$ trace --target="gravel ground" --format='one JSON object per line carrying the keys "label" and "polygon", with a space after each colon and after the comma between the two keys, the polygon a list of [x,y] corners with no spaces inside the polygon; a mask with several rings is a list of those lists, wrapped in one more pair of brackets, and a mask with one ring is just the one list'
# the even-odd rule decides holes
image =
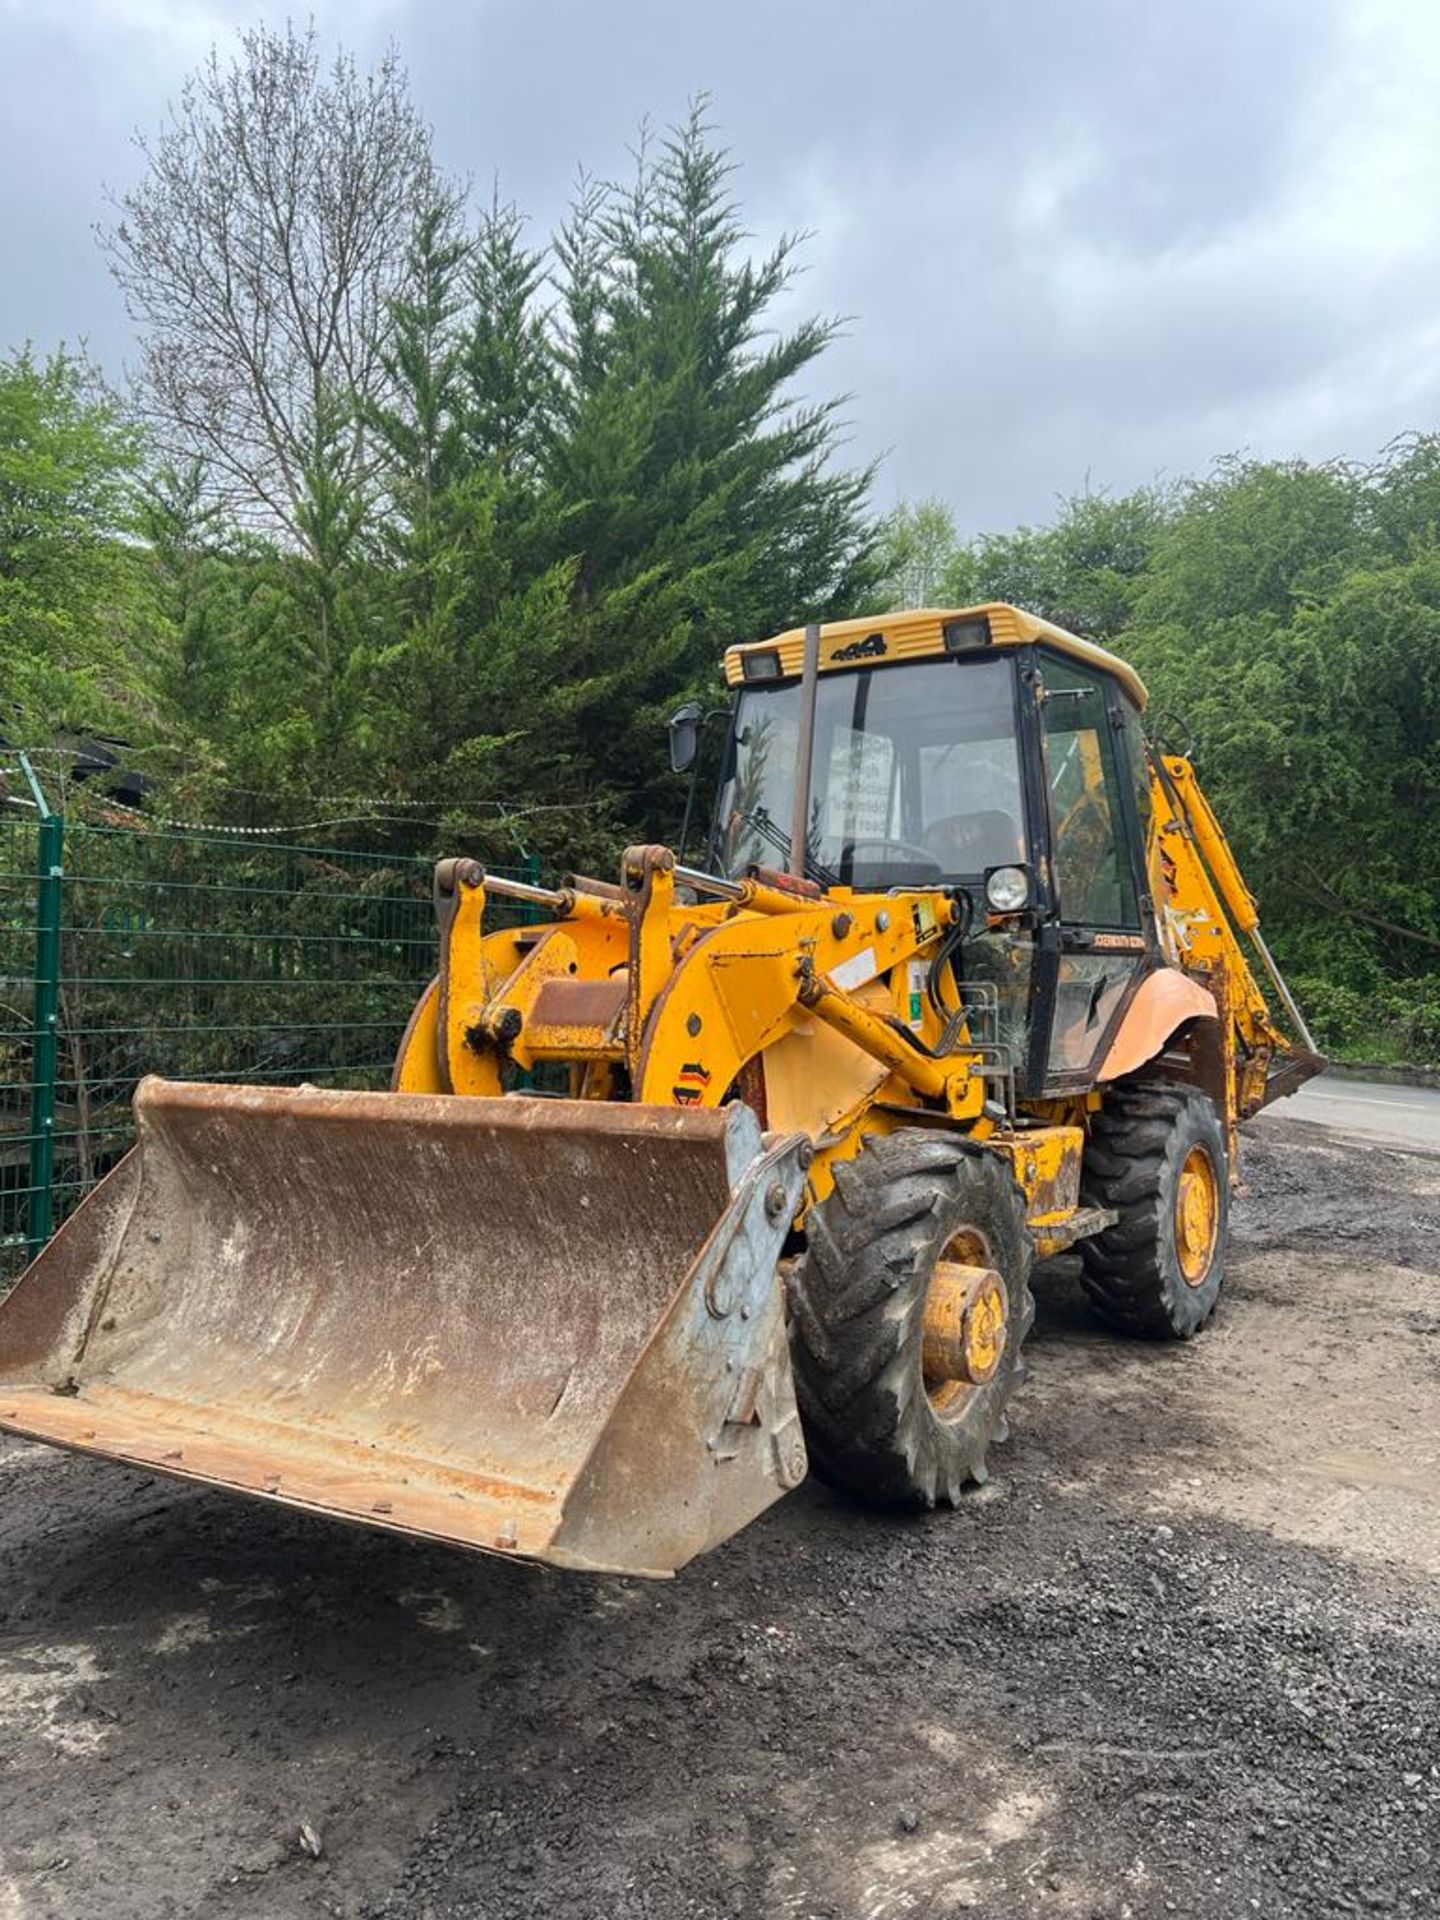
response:
{"label": "gravel ground", "polygon": [[751,1915],[780,1920],[898,1920],[898,1916],[1303,1916],[1440,1912],[1440,1159],[1354,1146],[1305,1123],[1269,1119],[1252,1133],[1227,1306],[1212,1329],[1186,1350],[1115,1343],[1092,1326],[1065,1265],[1042,1275],[1030,1382],[993,1482],[955,1513],[904,1523],[864,1515],[811,1485],[671,1585],[558,1577],[349,1530],[10,1442],[0,1444],[0,1920],[348,1917],[352,1920]]}

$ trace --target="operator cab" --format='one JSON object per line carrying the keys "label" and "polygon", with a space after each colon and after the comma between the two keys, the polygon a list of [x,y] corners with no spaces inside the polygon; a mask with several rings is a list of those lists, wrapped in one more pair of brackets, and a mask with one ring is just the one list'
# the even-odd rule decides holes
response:
{"label": "operator cab", "polygon": [[[1024,1094],[1083,1084],[1155,952],[1146,863],[1150,798],[1141,724],[1145,689],[1128,665],[1062,629],[1007,605],[954,611],[925,610],[823,627],[815,700],[804,873],[822,886],[864,890],[955,888],[971,903],[971,930],[963,945],[963,987]],[[708,865],[733,879],[755,866],[790,867],[803,701],[803,632],[726,653],[727,678],[737,689]]]}

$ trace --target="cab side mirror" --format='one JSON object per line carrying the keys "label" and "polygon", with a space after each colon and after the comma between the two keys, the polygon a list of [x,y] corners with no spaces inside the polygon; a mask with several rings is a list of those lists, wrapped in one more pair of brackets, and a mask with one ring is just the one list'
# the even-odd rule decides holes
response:
{"label": "cab side mirror", "polygon": [[670,763],[672,771],[678,774],[688,771],[696,761],[703,710],[698,702],[689,702],[677,709],[668,722]]}

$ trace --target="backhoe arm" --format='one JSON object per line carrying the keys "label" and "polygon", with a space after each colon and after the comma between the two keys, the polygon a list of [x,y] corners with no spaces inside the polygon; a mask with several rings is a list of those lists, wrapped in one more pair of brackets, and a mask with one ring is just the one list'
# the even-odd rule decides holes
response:
{"label": "backhoe arm", "polygon": [[[1203,980],[1220,1007],[1220,1059],[1214,1064],[1224,1079],[1224,1110],[1231,1124],[1296,1089],[1325,1065],[1260,931],[1258,910],[1223,831],[1187,757],[1151,753],[1152,817],[1148,864],[1162,942],[1170,961]],[[1244,946],[1247,941],[1264,968],[1290,1031],[1277,1024]]]}

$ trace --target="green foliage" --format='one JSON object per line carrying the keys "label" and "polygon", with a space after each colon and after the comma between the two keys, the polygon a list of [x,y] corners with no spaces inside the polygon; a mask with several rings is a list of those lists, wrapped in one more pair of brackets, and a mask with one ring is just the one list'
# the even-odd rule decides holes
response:
{"label": "green foliage", "polygon": [[234,528],[207,495],[199,467],[163,468],[148,477],[137,500],[136,522],[144,547],[150,606],[168,641],[160,653],[155,682],[163,730],[173,752],[149,770],[170,776],[159,803],[183,817],[216,815],[247,826],[274,818],[275,794],[304,792],[319,754],[320,729],[316,708],[325,680],[316,670],[318,624],[307,615],[316,575],[303,556]]}
{"label": "green foliage", "polygon": [[[882,605],[1010,600],[1113,647],[1139,668],[1152,690],[1151,731],[1179,746],[1192,739],[1202,777],[1264,912],[1276,949],[1304,983],[1302,996],[1326,1045],[1373,1058],[1431,1056],[1440,1051],[1434,981],[1440,948],[1440,436],[1415,435],[1394,444],[1374,467],[1226,459],[1200,482],[1114,497],[1090,492],[1064,500],[1053,524],[959,541],[943,502],[904,508],[884,523]],[[941,556],[938,594],[931,594],[936,555]]]}
{"label": "green foliage", "polygon": [[[732,641],[858,607],[877,575],[868,476],[836,465],[837,403],[792,401],[835,333],[822,318],[776,333],[770,314],[798,268],[794,241],[752,258],[732,194],[732,167],[698,107],[665,141],[643,145],[628,186],[586,182],[550,246],[532,242],[517,210],[495,198],[472,226],[418,151],[392,62],[380,78],[390,130],[403,129],[406,176],[433,185],[413,211],[401,270],[390,240],[374,271],[391,281],[357,346],[367,378],[338,377],[350,360],[313,358],[303,392],[288,389],[285,513],[276,521],[269,467],[204,456],[155,469],[138,492],[136,553],[151,625],[164,641],[155,678],[163,725],[178,756],[159,803],[180,816],[251,821],[313,817],[344,802],[418,824],[395,835],[406,846],[481,830],[501,858],[523,841],[555,861],[610,868],[625,839],[673,830],[684,793],[668,772],[662,721],[682,698],[716,696],[720,651]],[[145,284],[152,364],[188,314],[188,263],[161,248],[163,208],[213,205],[225,155],[250,151],[255,90],[268,59],[290,104],[319,84],[312,37],[247,40],[242,75],[211,68],[187,97],[186,118],[152,151],[147,262],[175,285]],[[196,422],[187,385],[159,444],[181,445]],[[264,383],[235,375],[235,417],[268,405]],[[288,314],[288,291],[265,283],[255,302]],[[367,82],[346,66],[336,98],[359,99]],[[319,255],[328,212],[305,201]],[[151,377],[146,404],[163,409],[165,388]],[[228,227],[207,234],[222,266]]]}
{"label": "green foliage", "polygon": [[1368,991],[1338,982],[1324,975],[1294,974],[1290,983],[1304,1009],[1316,1042],[1330,1058],[1367,1065],[1440,1065],[1440,981],[1383,982]]}
{"label": "green foliage", "polygon": [[1373,994],[1389,979],[1429,974],[1440,942],[1440,550],[1424,535],[1429,466],[1411,450],[1373,473],[1292,463],[1229,463],[1183,497],[1157,541],[1119,644],[1150,682],[1157,708],[1175,708],[1193,731],[1201,771],[1287,959],[1342,986]]}
{"label": "green foliage", "polygon": [[961,576],[956,571],[961,552],[953,514],[944,501],[932,496],[915,503],[903,502],[881,522],[877,558],[880,577],[874,593],[874,611],[933,606],[949,599]]}
{"label": "green foliage", "polygon": [[0,363],[0,687],[6,712],[0,725],[23,740],[44,737],[57,722],[72,726],[116,724],[120,711],[144,709],[145,652],[133,554],[120,543],[129,526],[129,480],[139,461],[139,437],[89,364],[62,348],[41,362],[26,347]]}
{"label": "green foliage", "polygon": [[835,462],[838,402],[794,399],[834,336],[834,322],[814,317],[777,332],[772,313],[798,270],[794,239],[754,257],[702,102],[657,146],[644,139],[628,186],[585,181],[562,229],[547,247],[497,195],[473,225],[438,173],[394,55],[366,74],[345,56],[325,70],[313,28],[249,33],[228,65],[213,55],[190,81],[104,242],[141,333],[141,396],[159,458],[139,478],[137,436],[77,362],[16,360],[0,381],[0,669],[27,736],[100,715],[110,681],[172,751],[157,807],[242,824],[315,817],[346,805],[388,815],[407,847],[486,825],[506,853],[522,837],[547,857],[609,867],[625,838],[673,830],[684,794],[667,769],[662,721],[682,698],[715,694],[723,646],[808,618],[852,611],[877,579],[868,475]]}
{"label": "green foliage", "polygon": [[461,360],[465,385],[462,430],[472,461],[496,461],[506,472],[518,465],[533,468],[547,439],[557,398],[558,368],[547,315],[538,305],[546,274],[546,260],[525,243],[523,218],[515,207],[500,204],[497,197],[482,219],[469,256],[469,321],[464,333]]}
{"label": "green foliage", "polygon": [[1023,527],[1011,533],[983,535],[957,549],[941,578],[942,599],[954,606],[988,600],[1010,601],[1106,643],[1124,628],[1158,536],[1171,510],[1171,497],[1163,490],[1147,488],[1114,499],[1089,491],[1066,499],[1053,526],[1042,528]]}
{"label": "green foliage", "polygon": [[559,244],[560,341],[557,421],[544,464],[544,478],[560,509],[560,549],[576,559],[572,669],[590,690],[576,710],[577,750],[597,754],[643,815],[671,806],[674,791],[657,750],[660,721],[678,697],[713,691],[720,650],[728,642],[851,608],[875,578],[874,537],[864,512],[870,475],[832,469],[839,402],[790,405],[786,396],[834,339],[835,323],[813,318],[784,335],[770,332],[766,315],[797,272],[795,241],[785,238],[762,260],[750,259],[730,187],[731,161],[710,139],[702,102],[654,154],[643,148],[629,189],[583,191]]}
{"label": "green foliage", "polygon": [[1366,477],[1369,483],[1363,495],[1367,521],[1377,542],[1395,557],[1406,557],[1413,549],[1434,546],[1440,539],[1440,434],[1409,434],[1392,443],[1375,469]]}
{"label": "green foliage", "polygon": [[[864,507],[870,476],[834,470],[835,406],[792,406],[786,395],[827,346],[834,328],[818,320],[776,337],[767,313],[795,272],[793,242],[753,262],[728,191],[730,168],[698,110],[655,152],[644,150],[627,189],[585,185],[551,254],[528,245],[518,213],[495,201],[467,236],[442,202],[418,220],[404,290],[389,308],[385,397],[368,415],[381,460],[369,519],[346,525],[332,578],[351,596],[333,607],[304,601],[302,571],[290,593],[300,633],[340,632],[343,667],[286,652],[282,635],[247,630],[247,653],[284,662],[290,708],[304,715],[328,784],[425,801],[450,821],[524,808],[530,844],[556,859],[610,865],[627,832],[672,828],[681,793],[666,769],[662,719],[687,694],[714,693],[722,646],[808,616],[850,610],[873,578],[873,533]],[[272,780],[293,777],[287,736]]]}

